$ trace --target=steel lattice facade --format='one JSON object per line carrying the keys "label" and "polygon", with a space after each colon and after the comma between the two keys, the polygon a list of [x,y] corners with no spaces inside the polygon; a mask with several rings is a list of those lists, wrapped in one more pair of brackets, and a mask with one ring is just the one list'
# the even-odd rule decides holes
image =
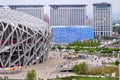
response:
{"label": "steel lattice facade", "polygon": [[47,59],[49,46],[50,46],[51,34],[51,30],[48,24],[39,19],[22,12],[17,12],[19,11],[12,10],[8,8],[4,8],[0,9],[0,67],[13,67],[17,65],[23,66],[37,64],[43,62]]}

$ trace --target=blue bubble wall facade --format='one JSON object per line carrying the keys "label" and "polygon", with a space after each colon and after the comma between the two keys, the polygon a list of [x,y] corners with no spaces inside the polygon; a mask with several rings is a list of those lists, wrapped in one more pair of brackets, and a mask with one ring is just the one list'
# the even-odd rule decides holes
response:
{"label": "blue bubble wall facade", "polygon": [[86,40],[90,39],[94,39],[94,28],[90,26],[82,26],[76,27],[72,26],[74,27],[70,27],[66,26],[68,27],[64,26],[52,26],[52,33],[53,31],[52,42],[55,43],[70,43],[76,41]]}

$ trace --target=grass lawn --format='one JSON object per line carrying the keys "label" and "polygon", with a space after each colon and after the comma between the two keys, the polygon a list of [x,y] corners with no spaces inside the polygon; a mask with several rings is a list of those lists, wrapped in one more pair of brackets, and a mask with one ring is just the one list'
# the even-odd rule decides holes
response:
{"label": "grass lawn", "polygon": [[112,62],[108,63],[108,64],[116,66],[115,63],[116,62]]}
{"label": "grass lawn", "polygon": [[[101,78],[101,77],[80,77],[80,76],[69,76],[69,77],[57,78],[57,79],[53,79],[53,80],[115,80],[115,79],[111,78],[111,77],[107,77],[107,78]],[[116,80],[117,80],[117,79]]]}

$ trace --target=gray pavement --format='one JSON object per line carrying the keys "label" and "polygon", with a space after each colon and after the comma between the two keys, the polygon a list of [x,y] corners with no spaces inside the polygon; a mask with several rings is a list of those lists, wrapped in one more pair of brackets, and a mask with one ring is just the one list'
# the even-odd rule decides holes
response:
{"label": "gray pavement", "polygon": [[[25,79],[26,75],[28,70],[35,69],[37,76],[37,78],[41,78],[45,80],[54,78],[58,77],[73,76],[77,76],[76,74],[69,72],[60,72],[60,70],[64,69],[68,69],[70,68],[74,65],[82,62],[86,62],[89,66],[94,67],[98,66],[102,66],[102,63],[103,61],[107,63],[110,62],[112,62],[116,60],[115,58],[110,58],[104,57],[106,58],[102,57],[100,58],[96,56],[87,57],[89,58],[82,60],[84,59],[72,60],[63,59],[63,56],[59,54],[61,53],[57,51],[50,51],[49,56],[46,62],[40,64],[28,66],[23,68],[21,73],[15,74],[6,74],[0,75],[1,76],[7,76],[11,79]],[[62,68],[61,66],[62,64]]]}

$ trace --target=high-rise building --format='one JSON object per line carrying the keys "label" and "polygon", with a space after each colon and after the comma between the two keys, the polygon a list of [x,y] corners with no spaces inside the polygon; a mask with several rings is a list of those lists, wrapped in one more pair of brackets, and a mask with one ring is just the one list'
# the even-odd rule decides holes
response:
{"label": "high-rise building", "polygon": [[49,17],[46,13],[44,16],[44,21],[49,24]]}
{"label": "high-rise building", "polygon": [[112,36],[112,11],[111,4],[109,3],[96,3],[94,4],[93,5],[93,16],[94,14],[93,18],[94,16],[93,24],[95,29],[94,32],[95,35],[104,36]]}
{"label": "high-rise building", "polygon": [[93,20],[87,16],[86,17],[86,25],[89,26],[93,26]]}
{"label": "high-rise building", "polygon": [[[24,12],[36,17],[41,19],[44,20],[44,7],[43,9],[44,5],[6,5],[12,9],[18,10],[19,11]],[[0,7],[3,7],[5,5],[0,5]]]}
{"label": "high-rise building", "polygon": [[86,21],[86,6],[88,5],[50,5],[50,24],[53,26],[74,26],[78,25],[76,26],[81,25],[79,26],[84,25],[87,23],[85,23]]}

